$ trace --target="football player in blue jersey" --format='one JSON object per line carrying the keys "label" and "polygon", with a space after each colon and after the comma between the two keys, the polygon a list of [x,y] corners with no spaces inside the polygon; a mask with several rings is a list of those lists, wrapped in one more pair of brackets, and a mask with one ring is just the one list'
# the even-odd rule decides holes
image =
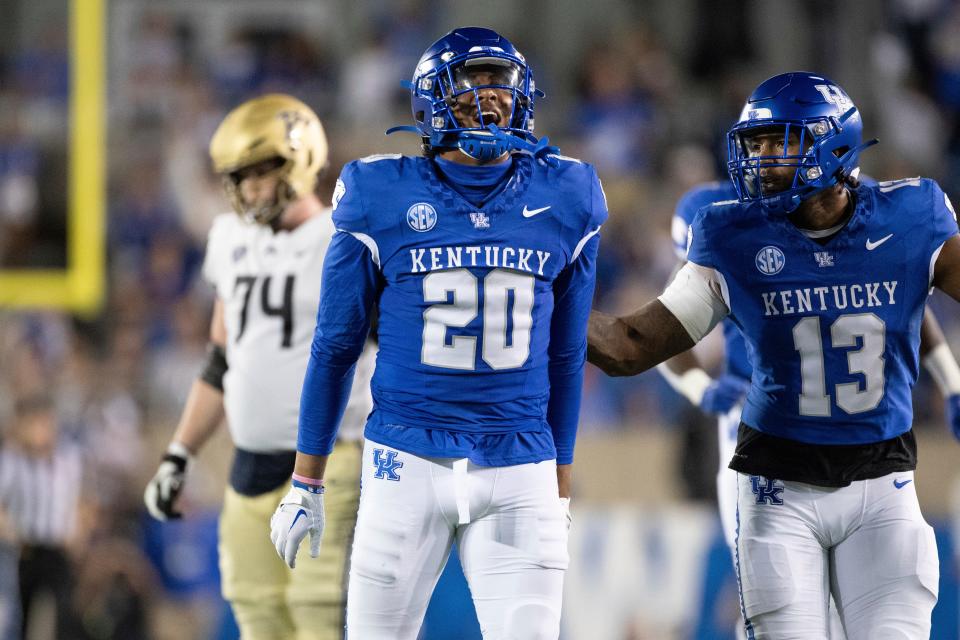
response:
{"label": "football player in blue jersey", "polygon": [[421,136],[425,157],[375,156],[346,164],[335,189],[333,218],[337,229],[325,261],[317,330],[303,388],[294,484],[273,517],[271,536],[280,555],[293,565],[297,548],[308,534],[316,551],[323,528],[323,477],[356,360],[375,309],[378,314],[379,351],[372,386],[374,407],[366,424],[361,497],[348,586],[347,629],[350,640],[416,638],[433,588],[455,540],[485,638],[556,638],[559,633],[563,577],[568,563],[569,490],[600,226],[607,217],[605,198],[593,167],[562,155],[532,134],[536,87],[526,60],[508,40],[486,28],[458,28],[437,41],[421,57],[410,85],[416,133]]}
{"label": "football player in blue jersey", "polygon": [[635,374],[689,348],[728,315],[744,335],[752,373],[731,466],[738,474],[737,569],[746,634],[753,638],[826,638],[827,601],[832,592],[849,638],[928,638],[939,573],[933,530],[922,519],[913,482],[917,448],[912,429],[911,389],[918,375],[920,328],[928,291],[935,286],[960,301],[960,238],[952,205],[935,181],[917,178],[864,186],[855,179],[859,153],[874,141],[863,143],[860,113],[842,88],[823,76],[798,71],[767,79],[750,95],[739,121],[728,134],[729,170],[739,199],[701,209],[692,225],[688,261],[662,295],[633,314],[621,318],[596,312],[590,319],[589,358],[610,374]]}
{"label": "football player in blue jersey", "polygon": [[[721,376],[713,378],[705,371],[692,351],[687,351],[656,367],[672,388],[706,413],[717,417],[720,466],[717,475],[717,496],[723,536],[734,558],[736,546],[737,473],[728,467],[735,449],[743,402],[749,388],[752,369],[748,360],[745,341],[739,329],[729,317],[721,322],[724,341],[724,358]],[[920,347],[921,360],[946,400],[947,424],[954,436],[960,439],[960,369],[931,310],[927,308],[923,318]],[[688,230],[699,210],[712,204],[738,199],[737,193],[731,181],[701,183],[690,189],[678,200],[671,226],[671,233],[680,268],[686,263]],[[830,639],[835,640],[845,638],[835,609],[831,606]],[[872,179],[861,176],[861,182],[876,185]]]}

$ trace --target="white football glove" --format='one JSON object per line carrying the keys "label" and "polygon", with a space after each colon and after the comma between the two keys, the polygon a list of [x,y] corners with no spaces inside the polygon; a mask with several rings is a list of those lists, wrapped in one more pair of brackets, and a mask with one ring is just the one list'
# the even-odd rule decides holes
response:
{"label": "white football glove", "polygon": [[565,512],[566,526],[568,531],[570,530],[572,523],[572,517],[570,509],[570,502],[572,500],[568,497],[561,497],[560,500]]}
{"label": "white football glove", "polygon": [[314,559],[319,555],[321,539],[324,526],[323,488],[315,492],[293,485],[281,501],[271,519],[271,540],[280,556],[290,568],[295,568],[297,551],[303,539],[309,532],[310,538],[310,554]]}
{"label": "white football glove", "polygon": [[147,486],[144,493],[144,502],[151,516],[161,521],[181,518],[182,514],[174,509],[174,505],[183,488],[186,470],[190,459],[190,452],[180,442],[172,442],[169,446],[156,473]]}

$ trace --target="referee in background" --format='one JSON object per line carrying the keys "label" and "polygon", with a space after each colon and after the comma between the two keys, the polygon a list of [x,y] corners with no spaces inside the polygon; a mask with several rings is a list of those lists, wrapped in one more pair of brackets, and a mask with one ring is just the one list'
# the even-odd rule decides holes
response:
{"label": "referee in background", "polygon": [[[53,596],[56,609],[56,637],[63,640],[75,637],[71,602],[73,578],[72,566],[67,553],[67,546],[76,530],[82,480],[82,453],[79,446],[61,438],[56,414],[51,398],[44,395],[31,395],[15,402],[13,421],[0,445],[0,512],[6,520],[8,535],[19,543],[19,583],[20,611],[7,617],[8,628],[4,628],[0,619],[0,632],[14,631],[8,637],[27,637],[30,609],[37,596],[46,591]],[[0,576],[0,596],[5,596],[2,590],[13,583],[11,576]],[[22,631],[17,635],[15,627],[17,617],[21,617]],[[4,570],[0,560],[0,571]]]}

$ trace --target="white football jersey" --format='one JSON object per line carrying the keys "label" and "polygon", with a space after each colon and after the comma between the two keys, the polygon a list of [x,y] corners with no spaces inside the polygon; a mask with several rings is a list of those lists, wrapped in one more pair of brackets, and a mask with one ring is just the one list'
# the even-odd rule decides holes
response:
{"label": "white football jersey", "polygon": [[[224,377],[224,403],[230,432],[235,445],[248,451],[266,452],[296,449],[300,396],[315,327],[320,293],[322,264],[334,230],[329,209],[291,230],[274,232],[267,226],[245,222],[234,213],[221,214],[215,219],[209,234],[203,274],[214,287],[224,307],[227,336],[226,353],[228,369]],[[341,438],[359,439],[372,404],[369,390],[374,346],[368,345],[358,364],[352,395],[339,432]]]}

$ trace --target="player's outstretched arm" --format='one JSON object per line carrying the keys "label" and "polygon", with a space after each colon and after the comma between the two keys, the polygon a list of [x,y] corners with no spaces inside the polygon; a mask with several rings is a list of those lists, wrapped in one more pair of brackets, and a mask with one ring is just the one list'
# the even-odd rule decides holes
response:
{"label": "player's outstretched arm", "polygon": [[215,304],[210,330],[210,345],[207,362],[200,376],[193,384],[176,429],[156,473],[145,489],[144,500],[149,513],[159,521],[180,518],[181,514],[175,506],[183,487],[188,465],[192,456],[198,452],[218,428],[224,418],[222,378],[227,368],[224,349],[227,337],[223,314],[224,310],[222,301],[218,299]]}
{"label": "player's outstretched arm", "polygon": [[[715,379],[704,370],[699,360],[692,350],[687,350],[659,364],[657,370],[669,385],[692,404],[708,414],[718,415],[725,414],[744,398],[749,388],[749,381],[735,375],[725,374]],[[672,226],[676,248],[680,259],[667,281],[672,282],[687,263],[686,259],[689,224],[701,204],[700,199],[706,191],[696,188],[684,195],[678,203]]]}
{"label": "player's outstretched arm", "polygon": [[[699,406],[704,393],[713,380],[707,375],[693,351],[685,351],[657,365],[657,369],[674,391],[686,398],[695,406]],[[672,281],[687,262],[685,259],[681,259],[676,265],[667,280],[668,283]],[[674,215],[674,226],[681,226],[685,231],[688,227],[685,220]],[[686,239],[686,230],[682,235]]]}
{"label": "player's outstretched arm", "polygon": [[689,349],[712,330],[730,311],[722,295],[718,273],[712,269],[688,261],[678,272],[675,278],[659,297],[631,315],[618,317],[598,312],[591,312],[588,340],[588,360],[610,375],[621,376],[637,374]]}
{"label": "player's outstretched arm", "polygon": [[591,312],[588,335],[588,361],[597,366],[609,375],[616,376],[636,375],[694,346],[694,341],[680,322],[660,300],[653,300],[632,315],[620,317],[596,311]]}

